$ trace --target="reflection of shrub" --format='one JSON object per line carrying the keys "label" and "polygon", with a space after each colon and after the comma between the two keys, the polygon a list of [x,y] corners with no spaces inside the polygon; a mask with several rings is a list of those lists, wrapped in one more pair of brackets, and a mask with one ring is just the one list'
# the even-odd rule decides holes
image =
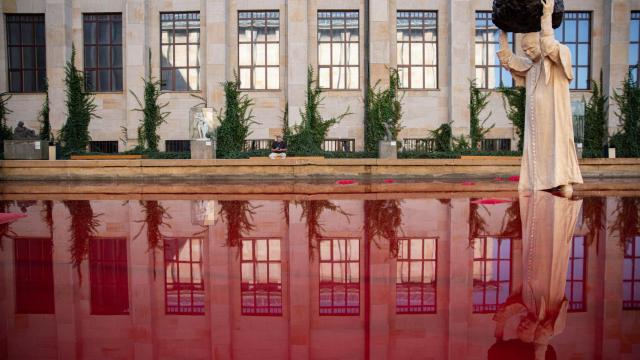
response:
{"label": "reflection of shrub", "polygon": [[620,243],[624,246],[631,241],[633,241],[633,237],[639,233],[640,233],[640,198],[634,197],[620,197],[617,202],[617,206],[614,212],[615,219],[614,223],[610,228],[610,234],[618,233]]}
{"label": "reflection of shrub", "polygon": [[389,243],[389,250],[392,258],[398,257],[398,231],[402,223],[402,214],[401,201],[397,200],[367,200],[364,205],[365,217],[365,232],[370,240],[377,244],[376,239],[385,238]]}
{"label": "reflection of shrub", "polygon": [[320,218],[323,212],[326,210],[340,214],[346,217],[349,222],[351,215],[345,211],[339,206],[328,200],[309,200],[297,203],[302,207],[302,211],[300,220],[306,219],[307,229],[307,236],[309,244],[309,255],[311,259],[313,257],[314,250],[318,248],[317,243],[322,236],[324,229],[323,225],[320,222]]}
{"label": "reflection of shrub", "polygon": [[256,207],[251,205],[250,201],[220,201],[220,213],[225,221],[227,229],[227,238],[226,245],[229,247],[233,247],[242,248],[241,238],[248,235],[256,227],[253,223],[255,214]]}
{"label": "reflection of shrub", "polygon": [[97,229],[100,224],[98,218],[103,214],[94,214],[89,200],[66,200],[62,202],[69,211],[71,220],[69,230],[71,238],[70,252],[73,267],[77,270],[80,281],[82,281],[81,265],[83,260],[88,256],[89,246],[89,240],[97,234]]}

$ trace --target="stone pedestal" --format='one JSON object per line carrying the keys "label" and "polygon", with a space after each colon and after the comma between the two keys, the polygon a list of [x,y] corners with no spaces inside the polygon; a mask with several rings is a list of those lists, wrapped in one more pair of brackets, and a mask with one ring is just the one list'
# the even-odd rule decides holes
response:
{"label": "stone pedestal", "polygon": [[7,160],[46,160],[49,158],[48,141],[36,140],[4,140],[4,158]]}
{"label": "stone pedestal", "polygon": [[191,155],[191,159],[216,159],[216,142],[212,140],[207,140],[201,139],[203,140],[197,139],[199,140],[191,140],[190,145]]}
{"label": "stone pedestal", "polygon": [[397,159],[397,142],[395,141],[380,141],[379,144],[379,159]]}

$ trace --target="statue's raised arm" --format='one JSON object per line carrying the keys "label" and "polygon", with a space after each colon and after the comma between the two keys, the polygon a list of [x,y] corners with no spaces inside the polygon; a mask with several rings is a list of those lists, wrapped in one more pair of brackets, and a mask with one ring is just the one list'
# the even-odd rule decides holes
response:
{"label": "statue's raised arm", "polygon": [[508,39],[508,35],[505,31],[501,31],[499,40],[500,44],[500,50],[496,53],[502,66],[511,72],[516,86],[524,86],[524,81],[526,74],[534,63],[528,58],[514,54],[510,46]]}
{"label": "statue's raised arm", "polygon": [[[573,74],[571,58],[571,53],[568,47],[560,43],[555,39],[552,24],[552,17],[554,6],[554,0],[541,0],[543,7],[543,14],[541,18],[540,46],[543,57],[548,59],[559,65],[564,69],[564,73],[568,80],[573,80]],[[548,82],[550,73],[548,66],[545,66],[546,71],[546,81]]]}

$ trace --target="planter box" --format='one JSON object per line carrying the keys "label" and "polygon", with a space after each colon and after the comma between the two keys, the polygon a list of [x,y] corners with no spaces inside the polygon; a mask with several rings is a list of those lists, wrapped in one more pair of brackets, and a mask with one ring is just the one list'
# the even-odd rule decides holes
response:
{"label": "planter box", "polygon": [[49,145],[48,141],[36,140],[4,140],[4,158],[8,160],[49,160]]}

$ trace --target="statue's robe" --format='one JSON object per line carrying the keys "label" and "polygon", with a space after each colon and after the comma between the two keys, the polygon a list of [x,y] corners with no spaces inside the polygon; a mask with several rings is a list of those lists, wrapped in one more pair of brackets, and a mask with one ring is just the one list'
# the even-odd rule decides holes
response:
{"label": "statue's robe", "polygon": [[575,146],[569,86],[573,76],[570,49],[559,43],[550,35],[541,38],[542,57],[536,62],[532,62],[529,58],[513,54],[510,49],[503,49],[498,52],[498,56],[503,66],[510,70],[517,85],[526,85],[526,110],[524,143],[519,188],[521,190],[544,190],[563,185],[583,183],[578,163]]}

